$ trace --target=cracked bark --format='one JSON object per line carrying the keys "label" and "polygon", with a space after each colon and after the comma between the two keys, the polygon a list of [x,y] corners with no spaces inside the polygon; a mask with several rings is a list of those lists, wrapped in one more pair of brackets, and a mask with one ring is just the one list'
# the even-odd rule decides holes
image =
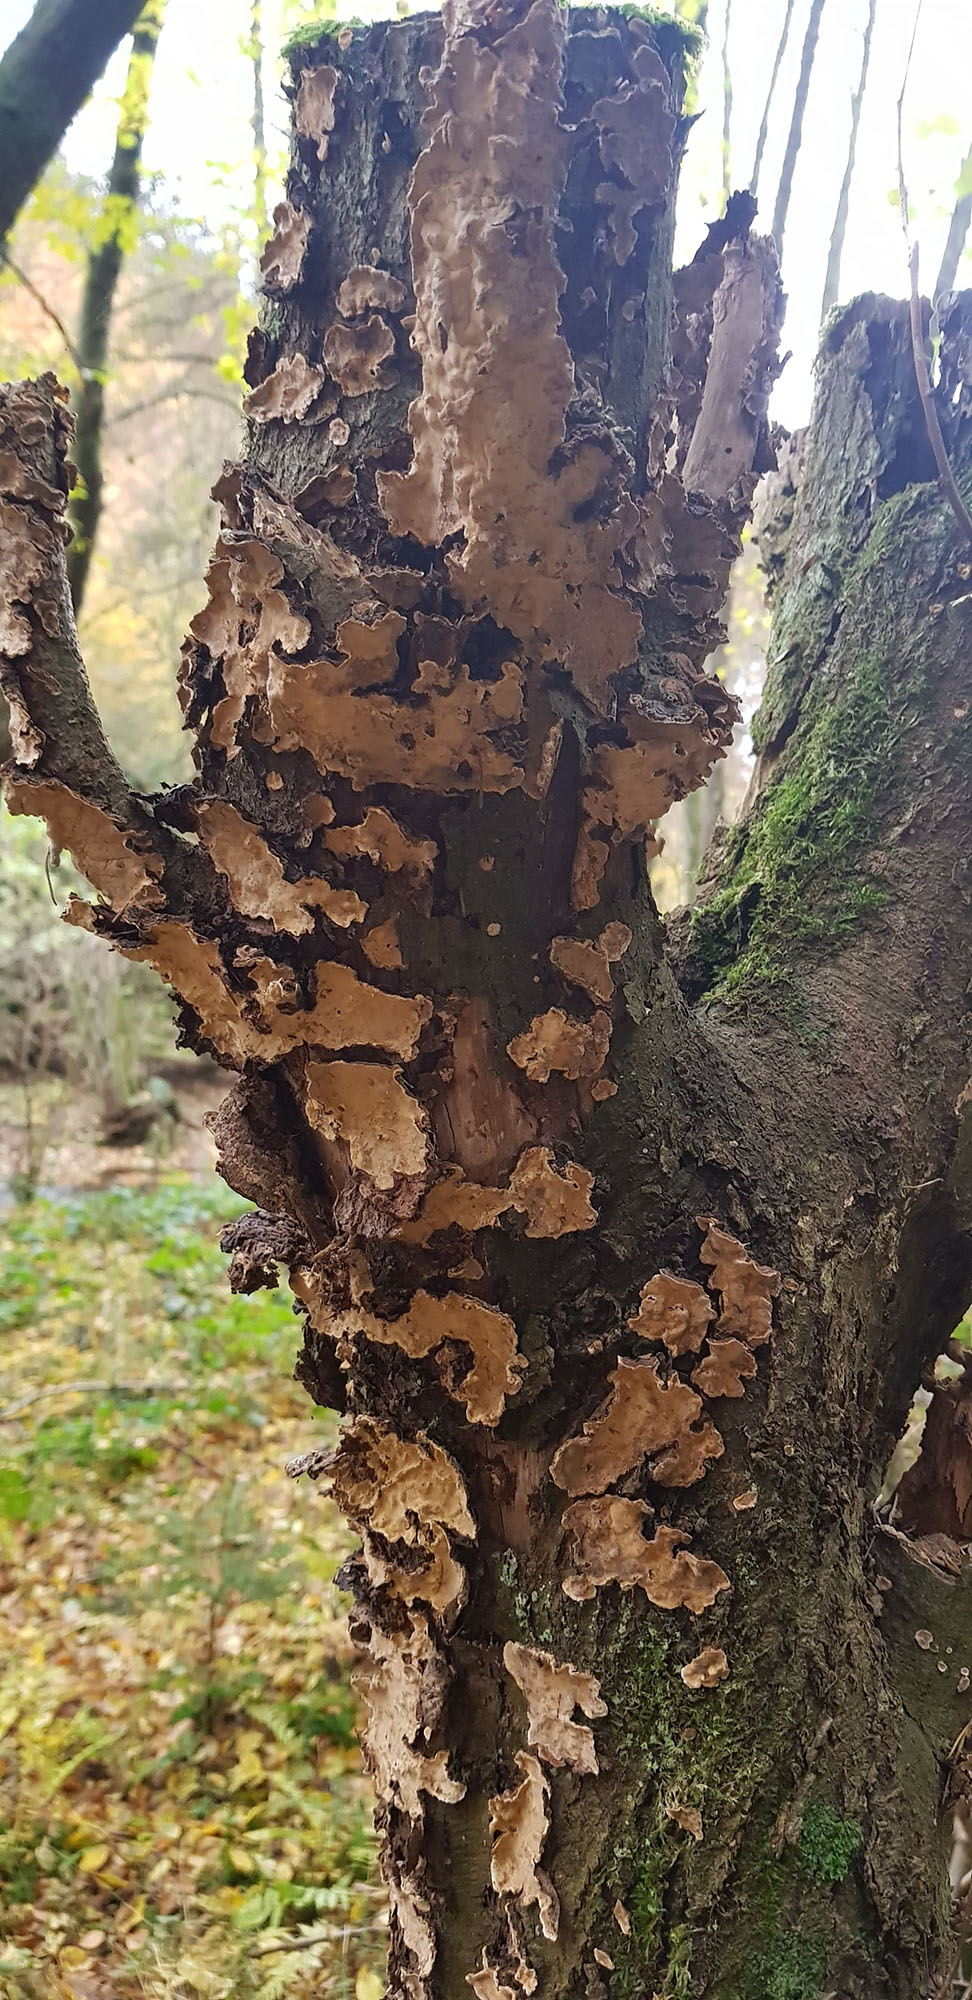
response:
{"label": "cracked bark", "polygon": [[[295,52],[292,171],[269,243],[245,460],[218,482],[225,523],[181,675],[199,776],[148,801],[130,795],[97,730],[73,638],[56,526],[65,486],[63,412],[50,383],[4,392],[0,467],[15,546],[3,634],[18,761],[6,781],[18,809],[41,808],[102,895],[71,917],[155,964],[182,996],[185,1034],[239,1073],[216,1123],[224,1174],[261,1212],[226,1239],[241,1290],[287,1265],[306,1316],[299,1379],[348,1415],[336,1459],[296,1468],[328,1480],[363,1537],[350,1571],[392,1908],[389,1992],[412,2000],[651,1993],[919,1998],[947,1937],[945,1761],[970,1707],[957,1682],[968,1583],[874,1520],[869,1505],[918,1376],[958,1319],[972,1283],[969,1204],[967,563],[933,478],[911,371],[906,308],[865,300],[829,330],[816,413],[787,502],[789,541],[765,535],[778,605],[758,783],[693,922],[664,933],[648,894],[644,837],[667,800],[697,785],[729,738],[732,705],[704,671],[765,439],[778,307],[774,258],[739,211],[672,283],[671,234],[683,54],[678,32],[607,10],[572,16],[536,3],[439,19],[352,30]],[[960,476],[969,450],[967,309],[959,300],[943,329],[942,416]]]}

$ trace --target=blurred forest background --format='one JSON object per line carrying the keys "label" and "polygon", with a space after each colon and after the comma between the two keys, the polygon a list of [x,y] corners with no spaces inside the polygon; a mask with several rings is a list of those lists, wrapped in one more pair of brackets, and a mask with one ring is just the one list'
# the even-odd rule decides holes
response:
{"label": "blurred forest background", "polygon": [[[338,1577],[347,1546],[335,1511],[281,1468],[329,1428],[290,1379],[295,1342],[288,1295],[229,1296],[216,1236],[243,1206],[215,1182],[205,1116],[221,1095],[217,1070],[177,1050],[170,1008],[146,969],[110,959],[98,941],[58,921],[74,879],[36,822],[3,815],[0,821],[0,1309],[5,1358],[0,1416],[0,1587],[10,1638],[0,1669],[0,1996],[179,2000],[315,1995],[381,2000],[383,1939]],[[302,0],[150,0],[0,250],[0,378],[53,369],[69,385],[81,425],[72,573],[84,654],[113,746],[137,786],[189,775],[174,674],[215,532],[210,485],[238,444],[246,334],[255,314],[260,247],[282,185],[287,120],[281,47],[326,27],[336,9]],[[686,0],[675,10],[703,31],[681,203],[681,254],[688,259],[733,188],[753,186],[782,247],[790,359],[777,390],[776,417],[791,429],[807,417],[819,326],[836,304],[865,289],[907,290],[907,260],[898,208],[896,106],[905,79],[903,155],[923,288],[930,296],[970,281],[972,15],[961,1],[848,0]],[[689,900],[712,825],[735,812],[746,789],[768,635],[756,547],[739,563],[719,669],[743,707],[736,746],[705,790],[668,816],[655,884],[663,908]],[[29,0],[0,0],[0,48],[30,15]]]}

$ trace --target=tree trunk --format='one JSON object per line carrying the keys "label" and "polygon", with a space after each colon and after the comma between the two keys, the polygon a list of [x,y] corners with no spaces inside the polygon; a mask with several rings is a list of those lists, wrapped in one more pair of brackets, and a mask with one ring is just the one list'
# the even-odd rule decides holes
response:
{"label": "tree trunk", "polygon": [[935,302],[946,297],[954,287],[960,260],[972,220],[972,147],[966,156],[959,178],[957,196],[950,220],[949,229],[933,296]]}
{"label": "tree trunk", "polygon": [[802,138],[802,128],[819,31],[825,0],[811,0],[787,140],[774,207],[772,231],[781,259],[794,172]]}
{"label": "tree trunk", "polygon": [[[225,1234],[234,1285],[251,1290],[287,1265],[305,1320],[298,1374],[315,1398],[347,1412],[338,1452],[293,1466],[326,1480],[360,1531],[353,1629],[372,1654],[362,1687],[392,1910],[388,1992],[399,2000],[580,2000],[627,1994],[742,2000],[919,2000],[947,1939],[947,1753],[968,1718],[966,1550],[909,1543],[870,1507],[918,1376],[957,1322],[972,1285],[967,967],[970,800],[967,559],[933,480],[913,379],[906,309],[869,299],[830,330],[787,546],[766,534],[779,605],[755,799],[698,911],[666,940],[647,886],[645,839],[665,804],[696,786],[730,741],[734,704],[704,669],[765,444],[780,299],[773,246],[719,227],[672,285],[671,238],[683,68],[679,30],[620,12],[478,1],[463,14],[386,23],[297,49],[289,195],[263,259],[267,297],[251,349],[248,452],[217,484],[225,521],[181,677],[198,778],[151,801],[128,795],[90,707],[65,604],[55,511],[67,440],[51,381],[6,393],[1,455],[17,537],[4,684],[15,710],[12,808],[43,812],[102,897],[67,914],[167,977],[182,999],[185,1035],[240,1074],[215,1121],[223,1173],[257,1208]],[[942,415],[960,473],[969,450],[968,331],[958,304],[943,331]]]}
{"label": "tree trunk", "polygon": [[122,38],[132,29],[143,0],[37,0],[33,14],[0,60],[0,246],[5,239],[23,205]]}
{"label": "tree trunk", "polygon": [[262,20],[262,0],[251,0],[251,17],[248,47],[253,73],[253,93],[251,123],[253,138],[253,208],[258,243],[262,250],[268,232],[267,189],[267,156],[263,80],[264,44]]}
{"label": "tree trunk", "polygon": [[147,0],[136,24],[98,240],[89,252],[82,303],[77,355],[82,382],[77,393],[74,459],[78,476],[69,511],[74,536],[66,560],[75,616],[80,613],[102,511],[103,479],[101,455],[106,377],[112,316],[118,281],[135,222],[139,194],[141,153],[148,122],[149,91],[165,0]]}
{"label": "tree trunk", "polygon": [[783,24],[775,55],[757,139],[753,168],[749,183],[750,190],[755,196],[758,192],[758,183],[768,133],[769,121],[778,78],[788,41],[793,12],[794,0],[787,0]]}
{"label": "tree trunk", "polygon": [[839,299],[840,272],[849,208],[849,197],[854,172],[859,125],[868,72],[877,0],[870,0],[863,41],[861,64],[857,88],[852,97],[851,120],[846,161],[831,238],[821,306],[821,320],[825,319]]}

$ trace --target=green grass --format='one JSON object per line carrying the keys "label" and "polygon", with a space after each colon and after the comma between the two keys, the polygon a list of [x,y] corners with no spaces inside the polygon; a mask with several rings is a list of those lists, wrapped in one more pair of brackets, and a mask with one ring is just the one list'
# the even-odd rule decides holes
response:
{"label": "green grass", "polygon": [[[335,1430],[291,1380],[299,1333],[287,1289],[233,1298],[218,1245],[219,1226],[245,1206],[220,1186],[175,1179],[149,1192],[121,1189],[11,1210],[0,1229],[0,1316],[6,1360],[0,1417],[0,1612],[10,1636],[0,1674],[0,1993],[8,2000],[68,1992],[71,1978],[106,1980],[122,2000],[181,2000],[185,1994],[265,2000],[326,1992],[336,2000],[380,2000],[384,1904],[375,1880],[370,1797],[357,1748],[344,1601],[333,1580],[350,1544],[337,1512],[313,1485],[286,1478],[285,1459]],[[309,1927],[318,1941],[297,1951],[263,1951]]]}

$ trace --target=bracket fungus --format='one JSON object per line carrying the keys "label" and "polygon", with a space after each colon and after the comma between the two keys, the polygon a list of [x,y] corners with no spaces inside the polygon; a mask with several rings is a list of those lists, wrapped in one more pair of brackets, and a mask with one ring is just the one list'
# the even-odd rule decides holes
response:
{"label": "bracket fungus", "polygon": [[569,982],[582,988],[592,1000],[606,1006],[610,1004],[615,990],[611,967],[623,957],[631,942],[631,930],[620,922],[612,922],[605,926],[596,941],[561,936],[554,938],[550,947],[550,962]]}
{"label": "bracket fungus", "polygon": [[338,288],[336,299],[337,310],[344,317],[350,319],[360,316],[372,309],[398,314],[405,304],[406,294],[404,285],[392,273],[373,265],[353,265]]}
{"label": "bracket fungus", "polygon": [[414,1822],[423,1820],[422,1793],[447,1804],[459,1802],[465,1794],[465,1785],[448,1775],[449,1753],[443,1749],[431,1755],[417,1745],[426,1742],[440,1722],[444,1685],[444,1664],[424,1616],[409,1610],[407,1632],[388,1635],[376,1627],[371,1634],[371,1667],[361,1669],[356,1678],[368,1715],[361,1739],[379,1799],[399,1806]]}
{"label": "bracket fungus", "polygon": [[727,1657],[723,1649],[708,1645],[696,1656],[680,1668],[680,1676],[685,1685],[692,1690],[711,1689],[727,1678],[729,1670]]}
{"label": "bracket fungus", "polygon": [[350,324],[335,320],[325,331],[322,348],[323,359],[329,374],[344,395],[352,397],[391,385],[394,375],[387,365],[395,352],[395,336],[387,321],[376,311]]}
{"label": "bracket fungus", "polygon": [[323,163],[327,157],[330,136],[335,126],[335,99],[339,81],[338,71],[329,63],[302,68],[296,94],[294,112],[294,126],[298,135],[315,143],[317,159]]}
{"label": "bracket fungus", "polygon": [[586,1021],[569,1018],[561,1008],[552,1008],[534,1018],[527,1029],[508,1043],[508,1055],[532,1082],[546,1083],[555,1070],[571,1080],[596,1076],[603,1066],[611,1041],[611,1017],[599,1009]]}
{"label": "bracket fungus", "polygon": [[765,1344],[770,1338],[772,1327],[772,1300],[780,1290],[780,1276],[777,1271],[760,1265],[751,1258],[742,1244],[711,1216],[697,1217],[698,1225],[706,1234],[699,1254],[702,1262],[712,1268],[709,1284],[721,1295],[721,1311],[718,1324],[720,1334],[737,1337],[752,1348]]}
{"label": "bracket fungus", "polygon": [[572,1495],[597,1494],[651,1457],[650,1476],[664,1485],[687,1486],[701,1479],[709,1461],[723,1454],[724,1440],[708,1421],[695,1428],[703,1409],[701,1398],[676,1376],[664,1382],[653,1359],[637,1360],[621,1357],[609,1377],[610,1397],[585,1424],[581,1433],[565,1441],[554,1455],[550,1472],[556,1484]]}
{"label": "bracket fungus", "polygon": [[662,1341],[672,1357],[699,1351],[705,1340],[709,1324],[716,1314],[704,1289],[692,1281],[679,1278],[662,1270],[642,1286],[638,1311],[628,1319],[627,1325],[644,1339]]}
{"label": "bracket fungus", "polygon": [[707,1397],[736,1399],[744,1396],[744,1381],[755,1378],[757,1371],[756,1359],[750,1348],[740,1341],[732,1339],[710,1339],[706,1353],[692,1372],[691,1379],[693,1385]]}
{"label": "bracket fungus", "polygon": [[151,849],[147,834],[119,825],[113,816],[57,780],[10,773],[5,780],[4,795],[10,813],[36,815],[45,819],[51,844],[58,851],[64,849],[73,856],[101,897],[115,912],[153,910],[165,903],[159,879],[164,869],[163,857]]}
{"label": "bracket fungus", "polygon": [[403,1241],[423,1243],[437,1232],[456,1226],[469,1233],[495,1226],[511,1209],[526,1218],[525,1236],[535,1239],[555,1238],[594,1227],[598,1218],[590,1200],[594,1175],[574,1162],[569,1162],[559,1171],[549,1147],[527,1147],[520,1153],[506,1189],[466,1180],[455,1168],[429,1190],[416,1217],[402,1228]]}
{"label": "bracket fungus", "polygon": [[729,1579],[716,1562],[695,1555],[685,1546],[690,1538],[682,1531],[661,1525],[649,1540],[642,1531],[651,1511],[643,1502],[606,1494],[573,1502],[565,1511],[562,1522],[571,1540],[572,1570],[563,1583],[564,1594],[578,1603],[592,1599],[597,1589],[615,1583],[625,1590],[642,1587],[650,1602],[663,1609],[684,1608],[696,1614],[708,1608],[720,1592],[730,1589]]}
{"label": "bracket fungus", "polygon": [[322,369],[310,363],[302,353],[297,352],[278,361],[274,368],[247,396],[244,406],[246,416],[259,424],[278,419],[286,423],[294,423],[305,417],[326,386],[327,378]]}
{"label": "bracket fungus", "polygon": [[309,1063],[305,1073],[304,1109],[309,1123],[328,1140],[342,1142],[347,1148],[351,1166],[371,1180],[380,1191],[391,1191],[399,1178],[412,1179],[426,1174],[429,1148],[428,1118],[419,1103],[402,1082],[400,1069],[370,1062],[338,1060],[327,1063]]}
{"label": "bracket fungus", "polygon": [[504,1664],[525,1698],[529,1744],[544,1762],[553,1767],[566,1767],[581,1775],[597,1775],[599,1769],[592,1730],[572,1719],[576,1707],[591,1721],[607,1715],[607,1707],[601,1698],[598,1680],[569,1664],[558,1664],[553,1655],[510,1640],[503,1649]]}
{"label": "bracket fungus", "polygon": [[325,1328],[335,1338],[363,1337],[379,1344],[396,1346],[412,1359],[427,1358],[446,1341],[463,1343],[473,1355],[472,1366],[453,1388],[447,1381],[448,1393],[465,1404],[468,1422],[493,1427],[501,1420],[507,1398],[518,1394],[525,1361],[518,1351],[516,1329],[509,1317],[494,1307],[455,1291],[437,1297],[420,1288],[415,1292],[405,1312],[395,1319],[382,1319],[360,1307],[335,1316]]}
{"label": "bracket fungus", "polygon": [[536,1903],[543,1935],[550,1941],[557,1939],[559,1924],[559,1902],[551,1881],[539,1865],[549,1827],[549,1785],[538,1759],[521,1750],[515,1753],[515,1763],[522,1775],[520,1783],[507,1792],[489,1798],[491,1848],[490,1862],[491,1882],[495,1892],[515,1897],[524,1909]]}
{"label": "bracket fungus", "polygon": [[264,284],[268,289],[283,293],[291,292],[300,279],[308,240],[313,224],[308,209],[298,209],[285,199],[273,209],[273,231],[263,250],[260,261],[260,269]]}
{"label": "bracket fungus", "polygon": [[257,827],[227,802],[214,800],[201,803],[195,810],[201,842],[210,854],[217,869],[226,877],[233,902],[242,915],[266,919],[277,930],[296,937],[314,929],[314,909],[319,909],[338,927],[347,928],[364,920],[368,907],[352,889],[336,888],[321,878],[305,878],[293,883],[286,878],[283,866]]}

